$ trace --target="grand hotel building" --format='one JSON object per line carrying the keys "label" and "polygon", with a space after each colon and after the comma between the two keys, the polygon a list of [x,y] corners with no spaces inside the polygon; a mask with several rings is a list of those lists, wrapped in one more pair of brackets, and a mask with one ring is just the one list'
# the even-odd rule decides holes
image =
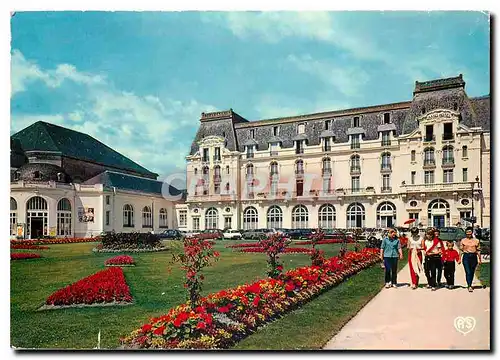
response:
{"label": "grand hotel building", "polygon": [[180,229],[199,230],[210,228],[250,229],[255,228],[304,228],[309,227],[338,228],[399,226],[412,217],[421,226],[454,226],[459,222],[463,224],[475,217],[478,225],[488,228],[490,220],[490,96],[468,98],[463,76],[416,83],[411,101],[250,122],[232,110],[202,114],[199,127],[187,159],[187,179],[188,193],[186,203],[176,205]]}

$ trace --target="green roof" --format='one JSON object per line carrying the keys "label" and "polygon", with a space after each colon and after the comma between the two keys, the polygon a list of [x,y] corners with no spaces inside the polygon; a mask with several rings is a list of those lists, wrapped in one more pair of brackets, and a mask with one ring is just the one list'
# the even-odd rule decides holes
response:
{"label": "green roof", "polygon": [[149,176],[158,176],[158,174],[152,172],[107,146],[96,139],[86,134],[56,125],[48,123],[42,121],[38,121],[11,136],[11,138],[19,140],[24,151],[37,151],[60,152],[62,156],[70,157],[103,165],[119,169],[130,171]]}
{"label": "green roof", "polygon": [[134,191],[158,195],[163,195],[166,197],[167,195],[176,196],[183,192],[169,184],[156,180],[110,171],[104,171],[104,172],[88,180],[83,184],[90,184],[88,185],[98,184],[102,184],[106,187]]}

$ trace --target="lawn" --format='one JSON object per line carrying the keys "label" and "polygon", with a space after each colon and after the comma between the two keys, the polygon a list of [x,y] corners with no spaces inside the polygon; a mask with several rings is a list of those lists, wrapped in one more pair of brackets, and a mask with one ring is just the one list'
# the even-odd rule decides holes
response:
{"label": "lawn", "polygon": [[[97,334],[101,330],[101,348],[113,349],[119,347],[119,338],[129,333],[143,324],[150,318],[164,314],[172,307],[185,302],[182,273],[177,265],[170,266],[171,252],[133,254],[137,267],[122,268],[134,299],[134,305],[125,306],[37,311],[49,295],[56,290],[104,268],[104,260],[118,254],[95,254],[90,250],[96,245],[92,243],[51,245],[49,250],[39,251],[44,258],[11,262],[11,345],[19,348],[82,349],[94,348],[97,344]],[[243,341],[238,348],[308,348],[317,348],[338,329],[347,319],[355,314],[382,286],[382,270],[376,266],[362,272],[343,284],[316,299],[301,309],[281,319]],[[203,293],[205,294],[259,279],[264,277],[266,266],[266,256],[261,254],[238,253],[223,246],[239,241],[221,241],[214,246],[221,254],[220,261],[205,271],[206,278]],[[286,270],[311,263],[307,254],[285,254],[283,258]],[[337,243],[318,246],[329,256],[336,255],[340,247]],[[293,327],[299,330],[296,339],[290,337]],[[316,318],[322,325],[313,331]],[[281,339],[271,337],[273,326],[275,335]],[[309,338],[305,338],[301,333],[309,333]],[[281,330],[276,332],[276,326]]]}
{"label": "lawn", "polygon": [[489,287],[491,286],[491,279],[490,281],[491,269],[490,262],[486,262],[488,263],[483,263],[477,267],[476,274],[483,285]]}

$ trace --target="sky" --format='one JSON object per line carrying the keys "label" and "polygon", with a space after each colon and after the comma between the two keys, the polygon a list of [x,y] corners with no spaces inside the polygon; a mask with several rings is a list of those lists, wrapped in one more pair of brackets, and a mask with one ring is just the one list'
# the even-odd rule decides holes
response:
{"label": "sky", "polygon": [[41,120],[87,133],[150,170],[160,174],[160,179],[174,173],[185,172],[185,159],[197,129],[202,112],[232,109],[248,120],[256,120],[411,100],[415,82],[463,74],[467,94],[471,97],[490,94],[490,43],[489,14],[480,12],[347,12],[16,12],[11,21],[11,134]]}

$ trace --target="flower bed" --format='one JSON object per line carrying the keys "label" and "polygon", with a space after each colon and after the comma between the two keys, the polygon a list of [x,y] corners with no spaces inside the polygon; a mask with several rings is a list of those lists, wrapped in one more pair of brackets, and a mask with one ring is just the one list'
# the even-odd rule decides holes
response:
{"label": "flower bed", "polygon": [[48,297],[42,309],[46,309],[79,305],[108,304],[123,304],[132,302],[132,297],[125,279],[122,268],[117,267],[113,267],[98,272],[63,288],[58,290]]}
{"label": "flower bed", "polygon": [[347,252],[342,258],[334,257],[325,260],[322,266],[307,266],[290,270],[276,279],[268,278],[215,293],[201,299],[200,305],[192,310],[186,303],[172,309],[165,315],[153,319],[121,340],[123,348],[132,349],[149,348],[222,349],[230,347],[265,324],[298,307],[359,271],[380,261],[378,250],[365,249],[359,252]]}
{"label": "flower bed", "polygon": [[34,245],[24,244],[17,244],[15,245],[11,245],[10,249],[14,249],[33,250],[46,250],[50,248],[47,246]]}
{"label": "flower bed", "polygon": [[156,235],[149,233],[110,233],[101,237],[101,244],[99,244],[91,251],[100,253],[115,252],[151,252],[164,251],[170,248],[163,246],[160,238]]}
{"label": "flower bed", "polygon": [[23,240],[10,240],[12,245],[22,244],[25,245],[43,245],[60,244],[77,243],[96,242],[100,240],[97,236],[93,238],[63,238],[45,239]]}
{"label": "flower bed", "polygon": [[[325,240],[320,240],[316,241],[316,244],[332,244],[345,243],[343,242],[349,243],[353,243],[355,242],[351,239],[347,239],[349,240],[345,241],[341,239],[327,239]],[[292,243],[295,245],[312,245],[313,243],[313,241],[309,240],[307,241],[300,241]]]}
{"label": "flower bed", "polygon": [[238,248],[255,247],[259,247],[259,242],[254,242],[252,243],[245,243],[230,245],[224,246],[227,248]]}
{"label": "flower bed", "polygon": [[39,258],[42,257],[38,254],[34,253],[11,253],[11,260],[21,260],[30,259]]}
{"label": "flower bed", "polygon": [[[300,248],[285,248],[283,252],[284,253],[302,253],[309,254],[312,250],[308,248],[302,248],[298,247]],[[251,253],[265,253],[264,249],[260,247],[255,247],[251,248],[245,248],[238,250],[238,252]]]}
{"label": "flower bed", "polygon": [[104,264],[106,265],[104,266],[135,266],[135,264],[134,260],[131,256],[125,255],[119,255],[106,260]]}

